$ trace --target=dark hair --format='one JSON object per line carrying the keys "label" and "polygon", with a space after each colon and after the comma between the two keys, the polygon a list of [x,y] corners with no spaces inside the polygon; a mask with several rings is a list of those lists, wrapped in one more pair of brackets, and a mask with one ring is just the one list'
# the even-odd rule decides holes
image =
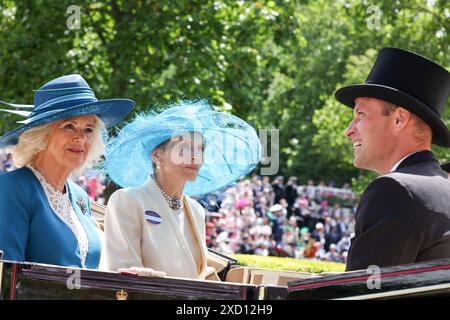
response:
{"label": "dark hair", "polygon": [[[414,113],[410,111],[412,117],[415,121],[414,136],[418,139],[428,143],[431,144],[432,138],[434,134],[434,133],[430,126],[420,117]],[[387,116],[391,115],[399,106],[396,105],[390,102],[383,100],[384,101],[383,106],[382,115]],[[428,129],[429,129],[431,133],[431,137],[429,138],[424,138],[423,132],[427,130]]]}
{"label": "dark hair", "polygon": [[[169,140],[166,140],[160,144],[156,147],[155,147],[153,151],[158,149],[165,150],[171,140],[172,139],[167,139]],[[154,174],[156,171],[156,165],[152,158],[151,158],[152,162],[152,166]],[[151,155],[149,156],[151,157]]]}
{"label": "dark hair", "polygon": [[384,116],[388,116],[398,108],[398,106],[390,102],[386,101],[383,100],[383,108],[382,113]]}

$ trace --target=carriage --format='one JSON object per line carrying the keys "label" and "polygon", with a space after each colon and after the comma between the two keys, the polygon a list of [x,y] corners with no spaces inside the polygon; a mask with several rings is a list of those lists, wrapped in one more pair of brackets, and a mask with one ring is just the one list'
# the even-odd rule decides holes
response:
{"label": "carriage", "polygon": [[[93,299],[109,300],[114,299],[123,300],[127,299],[210,300],[283,300],[340,299],[392,299],[418,297],[450,297],[450,259],[438,260],[384,268],[375,268],[350,272],[315,274],[300,272],[271,270],[259,268],[239,266],[238,261],[213,250],[208,250],[208,264],[216,269],[218,278],[206,280],[198,280],[170,277],[148,277],[131,274],[65,267],[35,263],[0,260],[0,300],[43,299]],[[93,214],[101,229],[103,227],[104,207],[96,203],[92,203]]]}

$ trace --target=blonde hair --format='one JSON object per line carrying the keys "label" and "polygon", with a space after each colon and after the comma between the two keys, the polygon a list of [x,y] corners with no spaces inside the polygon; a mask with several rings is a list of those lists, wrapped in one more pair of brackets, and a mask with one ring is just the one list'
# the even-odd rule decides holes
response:
{"label": "blonde hair", "polygon": [[[28,130],[21,134],[19,138],[18,144],[7,149],[7,152],[11,152],[14,165],[18,168],[28,165],[33,161],[40,152],[46,150],[47,146],[48,136],[51,128],[55,122],[45,124]],[[75,171],[80,172],[89,167],[94,165],[98,161],[104,153],[105,145],[103,137],[103,130],[105,127],[104,122],[98,117],[94,115],[96,124],[94,130],[94,135],[90,150],[83,165]]]}

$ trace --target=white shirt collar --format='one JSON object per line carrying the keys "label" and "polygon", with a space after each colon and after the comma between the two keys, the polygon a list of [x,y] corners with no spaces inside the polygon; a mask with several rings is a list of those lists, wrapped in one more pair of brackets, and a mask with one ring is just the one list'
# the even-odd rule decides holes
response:
{"label": "white shirt collar", "polygon": [[420,151],[415,151],[417,152],[413,152],[407,155],[398,161],[392,168],[390,172],[392,172],[396,170],[401,163],[401,162],[410,156]]}

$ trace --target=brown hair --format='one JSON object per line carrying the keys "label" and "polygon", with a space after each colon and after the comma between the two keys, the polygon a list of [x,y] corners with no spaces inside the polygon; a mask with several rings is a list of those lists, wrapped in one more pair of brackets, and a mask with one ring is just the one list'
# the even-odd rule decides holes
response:
{"label": "brown hair", "polygon": [[[154,151],[159,149],[164,151],[167,147],[168,146],[170,141],[172,140],[170,139],[167,140],[158,145],[154,150]],[[156,171],[156,165],[152,158],[151,157],[152,163],[153,173],[157,172]]]}
{"label": "brown hair", "polygon": [[[413,131],[414,137],[422,142],[431,143],[431,141],[433,134],[432,130],[428,124],[418,116],[414,113],[410,111],[414,124],[414,128]],[[382,113],[384,116],[388,116],[392,114],[399,106],[389,102],[385,101],[384,100]],[[430,138],[431,135],[431,140]]]}

